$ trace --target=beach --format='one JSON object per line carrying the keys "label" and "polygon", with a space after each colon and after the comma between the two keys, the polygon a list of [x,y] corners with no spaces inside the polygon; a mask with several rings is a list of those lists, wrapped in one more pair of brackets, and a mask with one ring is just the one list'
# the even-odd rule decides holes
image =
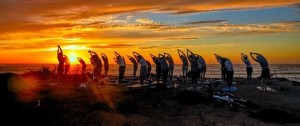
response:
{"label": "beach", "polygon": [[[266,92],[256,89],[260,86],[261,80],[256,77],[249,81],[244,78],[238,77],[234,78],[235,85],[239,91],[233,92],[234,95],[250,101],[251,106],[246,108],[237,107],[233,110],[226,104],[219,106],[209,95],[209,88],[205,85],[200,83],[196,85],[202,89],[198,90],[186,90],[192,86],[189,82],[185,83],[175,80],[172,82],[178,84],[178,88],[162,88],[158,85],[153,85],[157,87],[144,86],[136,88],[131,88],[127,85],[139,84],[138,80],[126,85],[118,84],[95,84],[91,83],[85,86],[81,86],[83,82],[75,80],[79,78],[75,76],[64,82],[60,82],[50,77],[46,78],[34,77],[30,75],[1,74],[1,82],[7,82],[7,89],[12,89],[10,85],[16,83],[23,86],[13,91],[9,90],[8,97],[4,97],[4,101],[1,108],[1,113],[4,118],[3,124],[10,125],[44,125],[48,126],[57,125],[61,125],[65,126],[72,125],[149,125],[212,125],[233,125],[254,126],[268,125],[272,126],[281,125],[300,125],[300,86],[299,82],[289,80],[285,78],[273,78],[268,82],[268,86],[275,90]],[[214,89],[215,91],[220,90],[227,85],[220,83]],[[206,80],[219,80],[219,78],[209,78]],[[117,78],[116,76],[111,76],[110,79]],[[124,78],[130,78],[129,75]]]}

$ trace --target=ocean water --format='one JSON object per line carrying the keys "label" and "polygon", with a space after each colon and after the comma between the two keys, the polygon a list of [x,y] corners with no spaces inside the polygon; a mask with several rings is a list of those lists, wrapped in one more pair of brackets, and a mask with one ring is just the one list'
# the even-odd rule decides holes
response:
{"label": "ocean water", "polygon": [[[300,82],[300,64],[274,64],[270,65],[270,72],[276,74],[278,78],[286,78],[293,81],[297,81]],[[0,64],[0,73],[11,72],[19,74],[26,73],[24,72],[36,71],[41,70],[42,67],[46,67],[50,69],[51,71],[56,72],[56,65],[58,64]],[[219,78],[221,77],[220,72],[220,65],[218,64],[208,64],[207,67],[206,77],[211,78]],[[244,64],[235,64],[234,67],[234,77],[246,77],[246,69]],[[260,76],[261,70],[259,64],[254,64],[253,67],[253,72],[252,77],[254,78]],[[118,65],[114,64],[110,64],[110,71],[107,73],[110,75],[118,75]],[[127,64],[126,69],[125,75],[130,77],[133,73],[133,65],[131,64]],[[176,64],[174,70],[174,75],[180,76],[182,75],[181,68],[181,64]],[[81,67],[77,64],[78,65],[72,65],[71,68],[71,73],[79,73],[79,71]],[[155,73],[155,66],[156,65],[152,64],[152,73]],[[87,69],[88,70],[92,70],[93,66],[88,64]],[[139,75],[139,70],[138,68],[137,75]]]}

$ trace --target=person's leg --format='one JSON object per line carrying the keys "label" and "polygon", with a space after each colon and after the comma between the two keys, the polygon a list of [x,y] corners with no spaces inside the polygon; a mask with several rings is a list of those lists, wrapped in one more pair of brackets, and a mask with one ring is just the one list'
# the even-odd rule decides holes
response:
{"label": "person's leg", "polygon": [[231,71],[230,80],[230,86],[232,86],[233,79],[234,71]]}
{"label": "person's leg", "polygon": [[199,71],[199,77],[198,75],[199,79],[200,83],[202,80],[202,68],[200,68]]}
{"label": "person's leg", "polygon": [[267,84],[268,78],[266,78],[264,82],[265,89],[267,92]]}
{"label": "person's leg", "polygon": [[203,71],[203,78],[202,76],[204,82],[205,78],[206,70],[206,66],[205,64]]}
{"label": "person's leg", "polygon": [[196,87],[198,75],[198,71],[194,71],[193,70],[192,75],[193,85],[195,89]]}
{"label": "person's leg", "polygon": [[106,78],[108,71],[105,67],[105,73],[104,74]]}
{"label": "person's leg", "polygon": [[224,69],[222,68],[221,68],[222,80],[223,78],[224,82],[226,82],[225,73]]}
{"label": "person's leg", "polygon": [[249,74],[250,80],[252,79],[252,75],[253,69],[251,66]]}
{"label": "person's leg", "polygon": [[197,75],[197,79],[200,80],[200,68],[198,68]]}
{"label": "person's leg", "polygon": [[249,69],[250,68],[246,67],[247,76],[247,80],[249,80]]}
{"label": "person's leg", "polygon": [[157,70],[156,73],[157,73],[156,77],[157,81],[157,84],[159,84],[160,78],[161,73],[160,70]]}
{"label": "person's leg", "polygon": [[125,71],[126,67],[125,69],[125,66],[122,66],[122,81],[124,79]]}
{"label": "person's leg", "polygon": [[142,65],[140,68],[140,84],[143,84],[144,80],[144,76],[143,75],[144,69]]}
{"label": "person's leg", "polygon": [[168,70],[163,70],[163,84],[166,85],[168,76],[168,72],[169,74]]}
{"label": "person's leg", "polygon": [[264,90],[264,78],[262,78],[261,84],[261,88],[263,92]]}
{"label": "person's leg", "polygon": [[136,75],[136,69],[137,68],[133,67],[133,75],[134,79]]}
{"label": "person's leg", "polygon": [[230,88],[230,78],[229,74],[230,74],[228,70],[227,72],[226,75],[227,73],[226,79],[226,83],[228,88]]}
{"label": "person's leg", "polygon": [[185,77],[185,70],[183,65],[182,67],[182,75],[184,79]]}
{"label": "person's leg", "polygon": [[172,81],[173,75],[173,73],[174,67],[171,67],[170,72],[170,81],[172,85],[173,79]]}
{"label": "person's leg", "polygon": [[187,66],[183,66],[183,76],[185,84],[187,81],[187,74],[188,70],[187,72],[188,68]]}
{"label": "person's leg", "polygon": [[119,74],[118,79],[119,85],[121,83],[122,77],[121,66],[119,66],[118,70]]}

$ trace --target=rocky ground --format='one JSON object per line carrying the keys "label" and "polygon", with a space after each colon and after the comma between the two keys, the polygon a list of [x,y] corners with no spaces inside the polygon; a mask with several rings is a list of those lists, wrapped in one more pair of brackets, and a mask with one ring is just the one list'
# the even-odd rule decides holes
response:
{"label": "rocky ground", "polygon": [[[86,89],[78,89],[81,82],[72,80],[61,83],[58,83],[52,79],[37,80],[33,78],[16,75],[6,75],[2,74],[1,79],[1,116],[2,124],[11,125],[40,125],[53,126],[61,125],[65,126],[74,125],[114,125],[118,126],[127,125],[177,125],[198,126],[205,125],[209,126],[238,125],[246,126],[275,125],[300,125],[300,87],[298,82],[293,82],[283,78],[269,80],[269,86],[278,92],[262,92],[255,87],[260,86],[260,79],[252,79],[250,82],[243,78],[234,78],[238,91],[232,94],[247,100],[251,102],[251,106],[247,108],[237,107],[231,110],[227,104],[221,105],[216,103],[210,96],[208,91],[208,87],[201,84],[197,84],[203,89],[196,91],[185,90],[193,85],[181,83],[178,88],[174,88],[166,89],[159,86],[152,88],[143,87],[130,90],[125,85],[88,85]],[[225,85],[220,84],[213,89],[216,91],[222,89]]]}

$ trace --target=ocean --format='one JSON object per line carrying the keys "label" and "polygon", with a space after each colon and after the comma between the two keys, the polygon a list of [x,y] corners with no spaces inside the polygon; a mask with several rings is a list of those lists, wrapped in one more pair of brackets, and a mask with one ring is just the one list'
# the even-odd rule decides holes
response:
{"label": "ocean", "polygon": [[[286,78],[292,81],[296,81],[300,82],[300,64],[271,64],[270,67],[270,72],[276,74],[278,78]],[[56,69],[56,65],[58,64],[0,64],[0,73],[4,73],[9,72],[20,74],[27,72],[41,70],[42,67],[46,67],[50,69],[51,71],[55,71]],[[218,64],[208,64],[207,67],[206,77],[211,78],[219,78],[221,77],[220,72],[220,65]],[[244,64],[234,64],[234,77],[241,77],[245,78],[246,76],[246,69]],[[254,78],[260,76],[261,70],[259,64],[253,64],[253,72],[252,77]],[[118,73],[118,65],[114,64],[110,64],[110,71],[107,73],[110,75],[117,75]],[[131,64],[127,64],[126,69],[125,75],[130,77],[133,73],[133,65]],[[181,64],[176,64],[174,70],[174,75],[180,76],[182,75],[181,68]],[[80,68],[80,65],[76,64],[71,66],[71,73],[78,73]],[[86,70],[92,70],[93,66],[92,65],[88,65]],[[152,64],[152,73],[155,73],[155,66],[156,65]],[[139,70],[138,68],[137,75],[139,75]]]}

